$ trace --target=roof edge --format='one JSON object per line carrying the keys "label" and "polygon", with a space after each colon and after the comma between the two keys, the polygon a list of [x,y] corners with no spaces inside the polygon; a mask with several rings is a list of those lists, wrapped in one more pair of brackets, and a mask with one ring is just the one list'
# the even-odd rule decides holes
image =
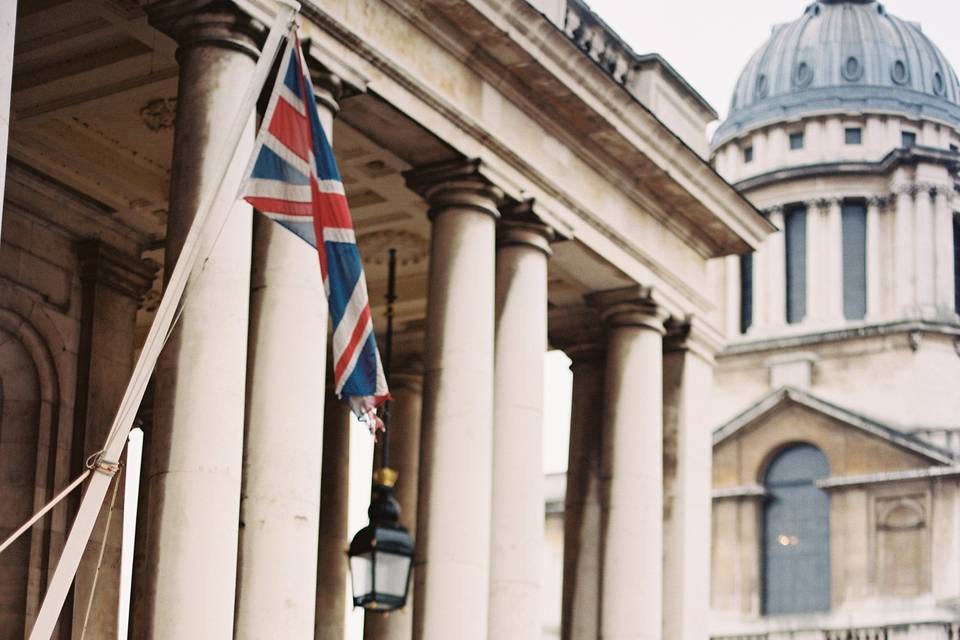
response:
{"label": "roof edge", "polygon": [[791,402],[848,425],[933,461],[945,465],[957,464],[952,455],[948,452],[888,425],[848,409],[822,399],[796,387],[786,386],[775,390],[735,417],[715,430],[713,434],[713,445],[715,446],[728,439],[746,427],[770,415],[777,408]]}

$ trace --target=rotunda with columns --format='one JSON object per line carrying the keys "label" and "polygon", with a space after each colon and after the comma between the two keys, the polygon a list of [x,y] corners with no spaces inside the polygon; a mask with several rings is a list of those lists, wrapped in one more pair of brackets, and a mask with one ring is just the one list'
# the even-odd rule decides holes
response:
{"label": "rotunda with columns", "polygon": [[735,87],[729,114],[713,135],[712,158],[718,172],[733,183],[779,229],[754,252],[722,259],[714,272],[723,285],[727,347],[718,355],[714,403],[712,603],[714,637],[956,638],[960,594],[960,499],[957,470],[960,441],[960,208],[960,85],[953,67],[917,24],[893,15],[876,0],[819,0],[808,5],[796,20],[778,26],[747,63]]}

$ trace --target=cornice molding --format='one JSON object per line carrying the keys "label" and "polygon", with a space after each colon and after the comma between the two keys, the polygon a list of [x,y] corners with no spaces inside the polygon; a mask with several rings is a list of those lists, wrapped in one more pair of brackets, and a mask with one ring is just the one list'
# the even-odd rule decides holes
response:
{"label": "cornice molding", "polygon": [[[661,167],[665,179],[673,180],[696,201],[704,205],[752,247],[775,229],[758,216],[750,203],[726,183],[711,168],[622,87],[618,85],[557,28],[523,0],[465,1],[460,4],[469,5],[503,34],[518,38],[514,44],[524,49],[570,90],[569,82],[575,84],[575,99],[588,102],[588,110],[621,123],[610,130]],[[326,33],[378,69],[485,148],[555,202],[576,215],[608,241],[698,307],[709,308],[709,302],[692,287],[651,259],[647,254],[536,169],[478,123],[423,85],[421,81],[379,52],[324,11],[315,0],[305,0],[303,14],[323,28]],[[525,112],[536,116],[549,132],[585,161],[627,187],[625,191],[642,209],[676,232],[685,211],[664,208],[663,202],[640,190],[643,182],[614,155],[556,121],[545,121],[542,105],[535,105],[529,92],[511,84],[509,72],[498,66],[487,54],[451,34],[439,11],[424,12],[421,4],[406,0],[386,0],[389,5],[488,81]],[[717,245],[716,234],[708,233],[703,225],[687,224],[686,235],[678,234],[705,258],[731,248]],[[571,236],[572,227],[553,211],[543,211],[561,235]],[[509,196],[516,197],[524,188],[511,181],[503,185]]]}
{"label": "cornice molding", "polygon": [[210,45],[232,49],[257,59],[267,33],[267,27],[244,11],[236,4],[227,0],[145,0],[140,3],[152,26],[176,40],[178,44],[176,55],[179,62],[184,50],[195,46]]}
{"label": "cornice molding", "polygon": [[466,160],[458,160],[419,167],[402,173],[408,187],[426,200],[429,206],[428,216],[432,219],[438,214],[451,208],[471,210],[489,215],[495,219],[500,217],[499,206],[504,200],[504,191],[489,180],[482,170],[482,161],[477,158]]}
{"label": "cornice molding", "polygon": [[915,166],[921,163],[929,163],[947,167],[948,171],[955,176],[960,174],[960,157],[954,152],[927,146],[914,146],[906,149],[901,148],[895,149],[878,161],[845,161],[816,163],[776,169],[740,180],[732,184],[739,190],[746,192],[776,183],[807,178],[847,176],[891,176],[896,169],[903,166]]}

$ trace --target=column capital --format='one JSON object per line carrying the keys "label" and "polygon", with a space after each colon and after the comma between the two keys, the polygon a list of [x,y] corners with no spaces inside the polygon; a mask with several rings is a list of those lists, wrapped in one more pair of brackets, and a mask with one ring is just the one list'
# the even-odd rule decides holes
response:
{"label": "column capital", "polygon": [[151,25],[175,39],[178,44],[177,54],[178,62],[183,49],[200,45],[225,47],[239,51],[257,60],[267,32],[267,27],[239,8],[235,3],[224,0],[148,0],[142,4]]}
{"label": "column capital", "polygon": [[683,321],[667,321],[666,326],[666,334],[664,342],[666,352],[690,352],[695,353],[705,360],[712,363],[717,353],[723,349],[725,341],[721,332],[701,319],[693,316],[689,316]]}
{"label": "column capital", "polygon": [[473,159],[439,163],[413,169],[403,173],[407,186],[427,200],[430,207],[428,214],[431,219],[447,209],[454,208],[467,209],[487,214],[496,219],[500,217],[498,208],[504,197],[504,192],[492,184],[481,172],[481,159]]}
{"label": "column capital", "polygon": [[308,63],[308,68],[313,86],[316,101],[335,115],[339,112],[340,108],[339,101],[343,94],[343,83],[340,77],[321,65],[314,66]]}
{"label": "column capital", "polygon": [[539,223],[503,218],[497,225],[496,240],[498,248],[509,246],[525,245],[541,251],[548,257],[552,256],[551,242],[555,237],[553,230],[547,226]]}
{"label": "column capital", "polygon": [[668,312],[654,301],[649,287],[634,286],[621,289],[593,293],[586,297],[588,304],[599,309],[602,318],[606,326],[610,328],[634,327],[648,329],[666,335],[665,322],[669,316]]}
{"label": "column capital", "polygon": [[768,218],[772,215],[782,213],[784,209],[784,205],[777,204],[772,206],[761,209],[761,214]]}
{"label": "column capital", "polygon": [[79,266],[79,273],[82,281],[105,286],[139,302],[152,287],[159,265],[151,261],[139,259],[119,251],[94,238],[77,242],[76,249]]}

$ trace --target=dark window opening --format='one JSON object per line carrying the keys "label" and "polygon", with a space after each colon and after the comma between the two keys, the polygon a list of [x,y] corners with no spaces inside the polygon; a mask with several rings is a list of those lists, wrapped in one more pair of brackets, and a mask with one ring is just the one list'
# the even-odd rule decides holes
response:
{"label": "dark window opening", "polygon": [[795,132],[789,134],[789,142],[791,150],[796,150],[804,148],[804,136],[803,132]]}
{"label": "dark window opening", "polygon": [[753,315],[753,253],[740,255],[740,324],[739,329],[741,334],[745,334],[752,325]]}
{"label": "dark window opening", "polygon": [[829,476],[829,464],[824,454],[816,447],[806,444],[799,444],[786,449],[771,462],[765,475],[764,482],[768,498],[763,511],[762,556],[762,610],[765,615],[791,614],[830,611],[831,595],[829,496],[814,483]]}
{"label": "dark window opening", "polygon": [[862,132],[861,128],[857,127],[851,128],[845,128],[845,144],[850,145],[860,145],[862,142]]}
{"label": "dark window opening", "polygon": [[788,323],[798,323],[804,319],[806,310],[806,225],[807,212],[805,208],[801,206],[786,211],[784,217],[784,224],[786,263],[786,319]]}
{"label": "dark window opening", "polygon": [[867,309],[866,236],[866,205],[862,202],[846,202],[842,204],[841,215],[842,232],[843,302],[844,317],[849,320],[864,319]]}
{"label": "dark window opening", "polygon": [[950,151],[955,153],[960,152],[960,147],[959,147],[955,144],[949,144],[949,149]]}
{"label": "dark window opening", "polygon": [[912,132],[904,131],[902,133],[902,148],[908,148],[916,145],[916,133]]}
{"label": "dark window opening", "polygon": [[753,146],[748,146],[743,149],[743,157],[745,163],[749,163],[753,161]]}
{"label": "dark window opening", "polygon": [[953,220],[953,242],[954,264],[954,283],[955,305],[955,311],[960,314],[960,213],[954,213]]}

